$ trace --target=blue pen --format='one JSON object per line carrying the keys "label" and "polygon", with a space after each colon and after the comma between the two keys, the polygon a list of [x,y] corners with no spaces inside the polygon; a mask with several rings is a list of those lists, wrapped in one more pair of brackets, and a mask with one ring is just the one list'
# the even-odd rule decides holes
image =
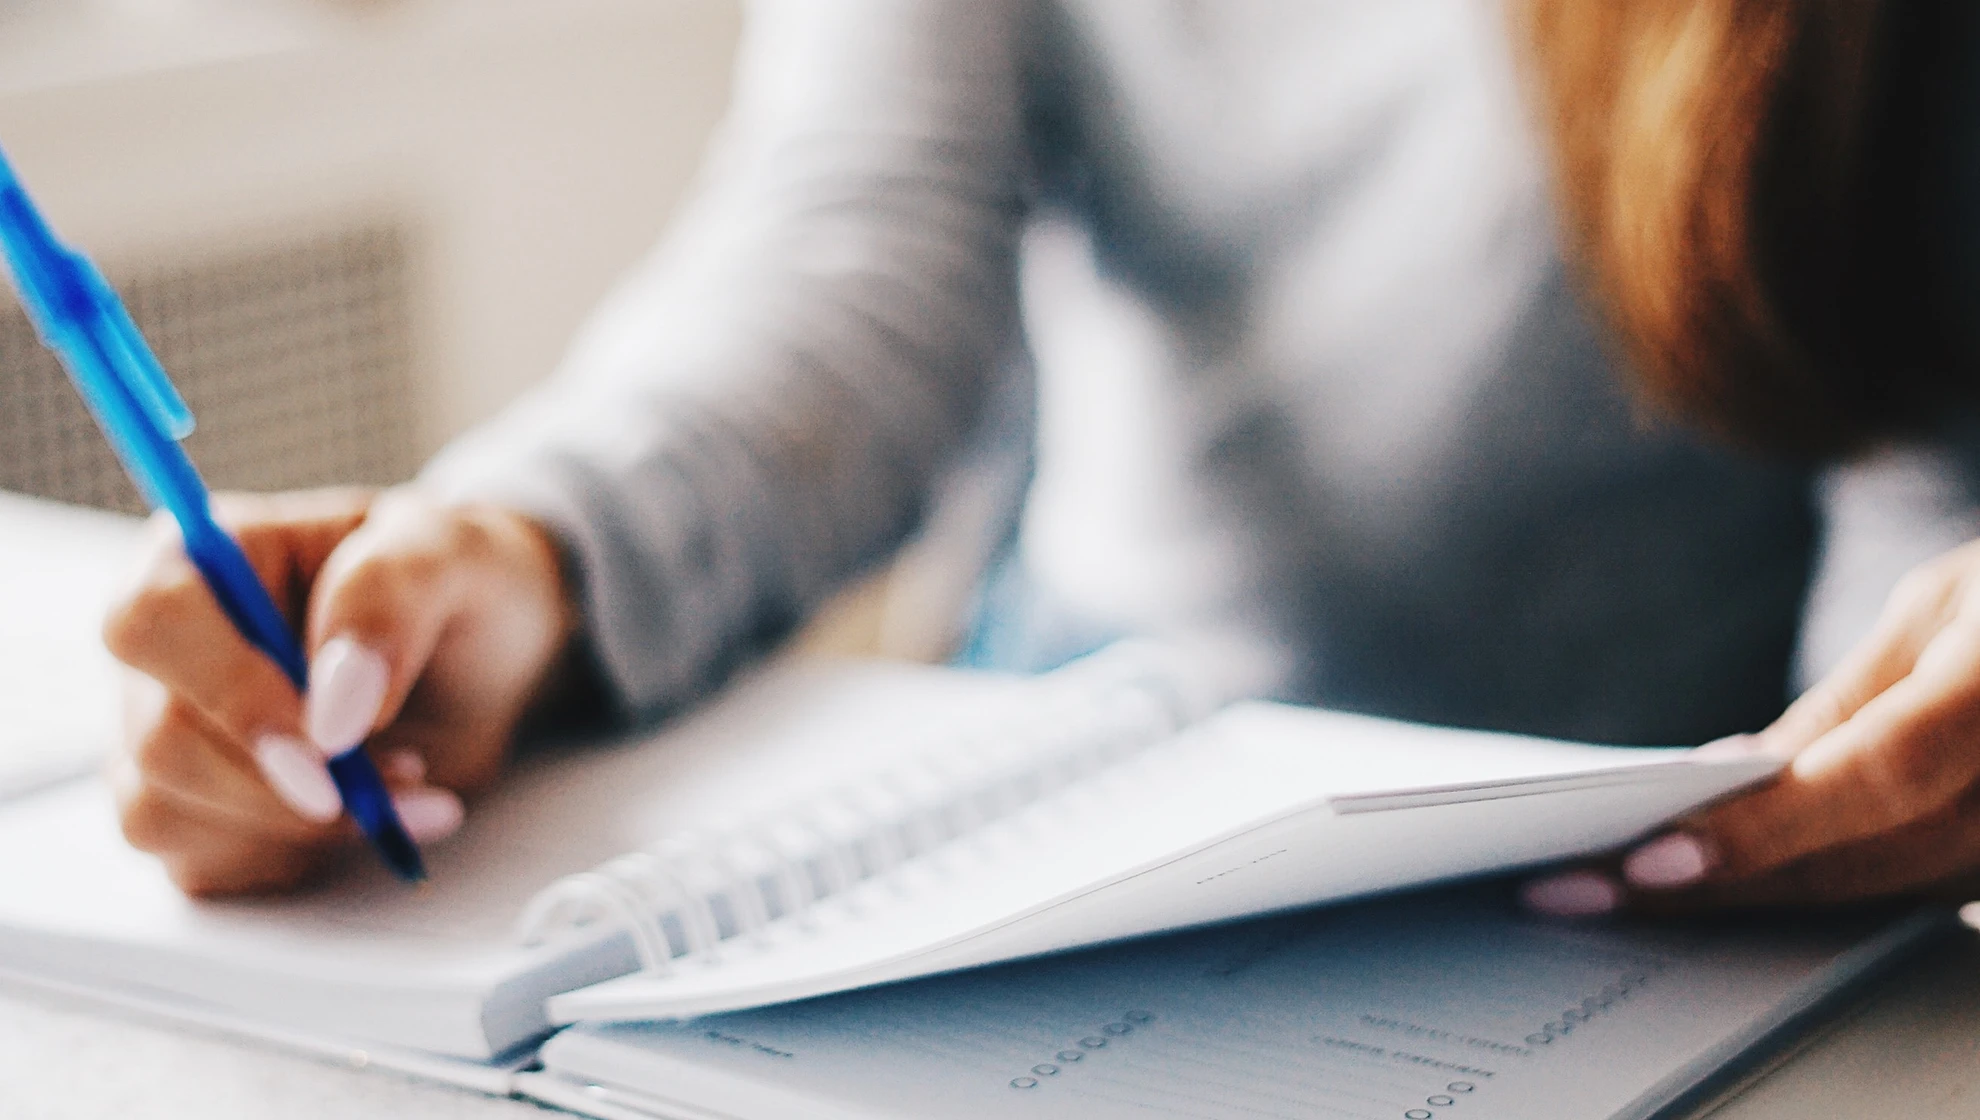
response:
{"label": "blue pen", "polygon": [[[237,629],[284,671],[300,692],[307,687],[307,664],[303,649],[236,542],[212,518],[208,490],[179,443],[194,430],[192,416],[107,282],[89,260],[58,242],[0,150],[0,240],[20,297],[43,342],[61,358],[73,381],[129,474],[153,509],[167,509],[181,528],[186,552]],[[327,766],[346,808],[394,874],[411,883],[426,878],[419,851],[398,818],[379,773],[360,744],[330,759]]]}

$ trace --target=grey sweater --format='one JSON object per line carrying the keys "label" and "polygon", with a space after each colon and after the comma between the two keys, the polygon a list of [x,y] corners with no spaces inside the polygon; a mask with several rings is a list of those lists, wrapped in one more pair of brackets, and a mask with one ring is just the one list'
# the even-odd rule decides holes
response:
{"label": "grey sweater", "polygon": [[1904,566],[1975,531],[1971,502],[1950,464],[1926,455],[1878,463],[1858,485],[1720,450],[1641,413],[1559,260],[1546,184],[1496,5],[1488,0],[775,0],[751,11],[733,112],[678,228],[597,315],[558,376],[432,464],[427,485],[532,511],[564,537],[581,580],[597,662],[628,711],[651,714],[699,693],[912,533],[956,464],[1020,463],[1028,484],[1014,558],[1022,626],[1089,633],[1220,631],[1270,652],[1287,696],[1405,718],[1615,741],[1689,743],[1765,723],[1787,698],[1807,609],[1805,669],[1835,657]]}

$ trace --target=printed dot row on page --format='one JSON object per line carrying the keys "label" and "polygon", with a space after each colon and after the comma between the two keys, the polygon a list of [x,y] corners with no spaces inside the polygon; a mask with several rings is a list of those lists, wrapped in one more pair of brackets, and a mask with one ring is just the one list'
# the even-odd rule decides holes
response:
{"label": "printed dot row on page", "polygon": [[1009,1083],[1012,1088],[1022,1090],[1038,1088],[1042,1083],[1039,1079],[1059,1076],[1066,1068],[1085,1060],[1088,1054],[1105,1049],[1112,1040],[1130,1035],[1139,1027],[1145,1027],[1154,1021],[1154,1015],[1145,1011],[1128,1011],[1117,1020],[1103,1025],[1097,1032],[1080,1038],[1074,1045],[1058,1051],[1054,1056],[1055,1061],[1041,1062],[1031,1067],[1029,1074],[1013,1078]]}

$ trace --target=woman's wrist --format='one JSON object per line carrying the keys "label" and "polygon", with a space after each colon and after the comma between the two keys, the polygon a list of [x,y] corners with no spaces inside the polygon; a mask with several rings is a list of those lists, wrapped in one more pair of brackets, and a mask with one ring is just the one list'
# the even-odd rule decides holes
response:
{"label": "woman's wrist", "polygon": [[546,522],[510,508],[489,506],[476,511],[501,523],[506,531],[516,534],[532,557],[539,583],[552,590],[546,600],[553,604],[555,645],[518,725],[516,739],[521,742],[603,728],[615,722],[617,709],[609,682],[596,655],[586,620],[582,581],[575,558],[565,541]]}

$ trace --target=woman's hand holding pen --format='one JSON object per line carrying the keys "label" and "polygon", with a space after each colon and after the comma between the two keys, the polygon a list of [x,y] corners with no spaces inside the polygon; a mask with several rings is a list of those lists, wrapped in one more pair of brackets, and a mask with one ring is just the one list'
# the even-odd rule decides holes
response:
{"label": "woman's hand holding pen", "polygon": [[485,785],[498,774],[519,721],[548,686],[576,625],[557,549],[541,527],[516,513],[485,506],[442,508],[409,488],[377,493],[345,490],[223,499],[216,510],[303,636],[312,663],[309,696],[300,698],[279,669],[240,637],[185,556],[169,519],[159,519],[143,573],[105,623],[110,650],[130,667],[123,743],[111,766],[125,833],[135,846],[158,855],[182,890],[201,895],[273,890],[295,885],[335,852],[360,842],[323,764],[326,757],[365,741],[379,763],[407,829],[421,842],[437,839],[457,829],[464,813],[459,794]]}
{"label": "woman's hand holding pen", "polygon": [[1572,916],[1602,913],[1625,905],[1648,908],[1825,904],[1899,895],[1942,895],[1957,902],[1980,896],[1980,541],[1946,554],[1910,573],[1893,593],[1876,627],[1846,660],[1763,731],[1715,748],[1776,753],[1788,764],[1775,782],[1697,814],[1628,854],[1613,868],[1575,870],[1529,883],[1523,893],[1538,910]]}

